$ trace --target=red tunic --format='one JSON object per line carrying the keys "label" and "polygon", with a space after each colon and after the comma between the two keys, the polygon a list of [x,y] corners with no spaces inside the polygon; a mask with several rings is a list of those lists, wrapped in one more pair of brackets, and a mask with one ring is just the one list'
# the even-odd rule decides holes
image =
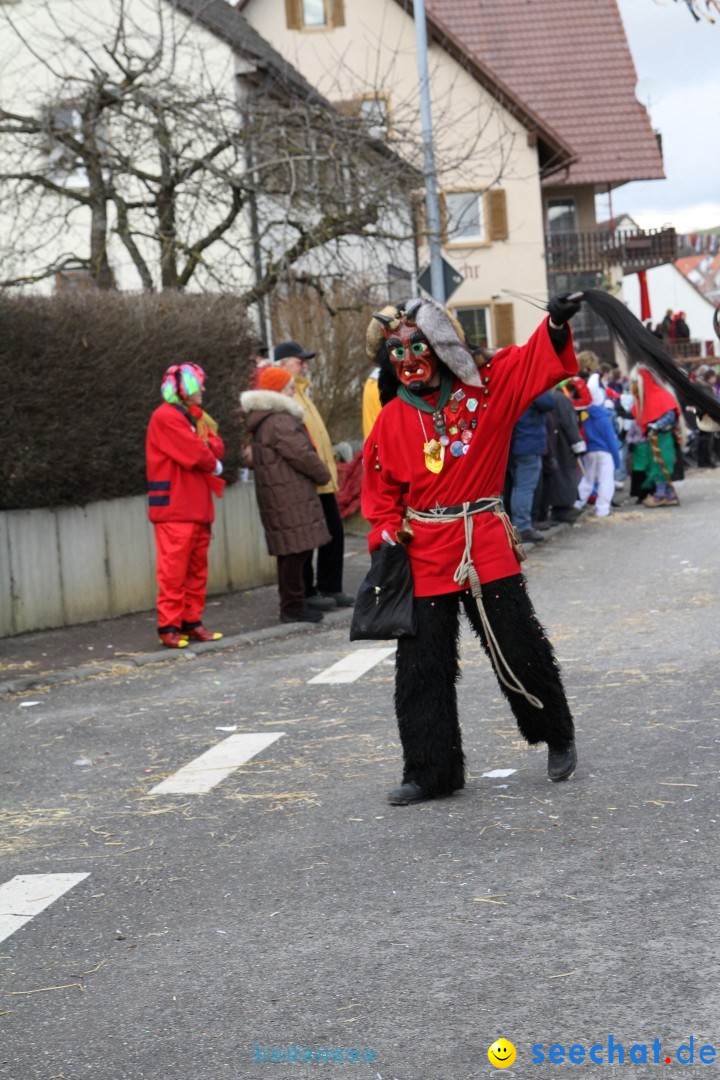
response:
{"label": "red tunic", "polygon": [[[512,432],[515,422],[537,396],[579,370],[570,335],[561,355],[557,354],[547,331],[547,319],[523,346],[512,346],[498,352],[482,371],[483,388],[472,387],[454,378],[453,393],[460,387],[466,394],[456,415],[445,409],[448,428],[464,419],[468,431],[474,417],[478,419],[466,454],[454,458],[446,447],[442,471],[436,475],[426,468],[423,443],[436,437],[431,416],[396,398],[382,409],[365,443],[362,511],[373,527],[368,537],[371,552],[382,542],[383,529],[393,537],[402,524],[405,507],[427,512],[435,506],[453,506],[478,499],[502,495]],[[413,520],[414,539],[408,545],[416,596],[440,595],[467,588],[467,582],[457,583],[452,579],[466,546],[463,520],[426,524]],[[482,583],[519,573],[519,564],[510,545],[502,520],[488,511],[473,516],[472,558]],[[473,399],[479,403],[476,411],[469,411],[466,404]],[[436,395],[423,400],[435,404]],[[449,435],[451,441],[462,435]]]}
{"label": "red tunic", "polygon": [[164,402],[152,414],[148,428],[146,442],[147,472],[149,495],[149,518],[152,523],[173,522],[187,522],[210,523],[214,520],[214,509],[209,479],[225,450],[220,436],[210,435],[207,443],[199,437],[193,424],[182,409]]}
{"label": "red tunic", "polygon": [[640,367],[637,372],[641,381],[642,389],[639,402],[634,405],[631,411],[641,428],[644,436],[647,432],[648,424],[653,422],[669,411],[673,411],[679,416],[680,410],[678,402],[673,393],[661,384],[648,369]]}

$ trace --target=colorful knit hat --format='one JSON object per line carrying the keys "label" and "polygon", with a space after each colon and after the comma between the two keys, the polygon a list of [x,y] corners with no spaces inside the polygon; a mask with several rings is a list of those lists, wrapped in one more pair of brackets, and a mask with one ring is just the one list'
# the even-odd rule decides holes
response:
{"label": "colorful knit hat", "polygon": [[194,394],[203,389],[206,377],[202,368],[198,365],[191,363],[171,365],[165,372],[161,385],[161,393],[164,400],[171,404],[179,404]]}
{"label": "colorful knit hat", "polygon": [[292,378],[292,374],[283,368],[275,366],[269,366],[261,369],[257,382],[258,389],[279,392],[283,391]]}

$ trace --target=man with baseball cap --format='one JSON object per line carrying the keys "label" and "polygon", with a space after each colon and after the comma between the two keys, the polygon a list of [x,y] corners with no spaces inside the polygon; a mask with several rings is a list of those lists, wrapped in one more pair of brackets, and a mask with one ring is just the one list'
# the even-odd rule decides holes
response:
{"label": "man with baseball cap", "polygon": [[306,605],[321,610],[353,606],[354,598],[343,592],[342,583],[344,564],[344,530],[335,495],[339,486],[334,451],[328,431],[311,397],[306,365],[317,354],[307,350],[296,340],[278,343],[274,349],[274,360],[294,377],[297,400],[305,410],[305,425],[317,453],[331,473],[329,482],[317,488],[331,538],[329,542],[318,549],[316,584],[314,580],[312,555],[307,561],[305,569]]}

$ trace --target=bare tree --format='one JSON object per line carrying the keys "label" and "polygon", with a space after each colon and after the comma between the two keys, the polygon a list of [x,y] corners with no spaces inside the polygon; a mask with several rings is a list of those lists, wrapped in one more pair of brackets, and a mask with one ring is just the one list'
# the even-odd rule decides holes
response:
{"label": "bare tree", "polygon": [[711,23],[715,23],[720,16],[720,2],[717,0],[674,0],[685,5],[696,22],[700,22],[703,18]]}
{"label": "bare tree", "polygon": [[313,397],[334,441],[359,439],[361,435],[361,405],[363,384],[371,368],[365,350],[366,331],[372,312],[388,300],[370,282],[360,281],[351,285],[339,279],[329,282],[321,294],[314,284],[310,287],[301,280],[291,279],[274,293],[272,303],[273,338],[275,342],[296,339],[306,348],[317,353],[309,369]]}
{"label": "bare tree", "polygon": [[[329,312],[372,287],[386,288],[390,266],[415,271],[417,238],[423,244],[421,142],[414,86],[402,93],[392,81],[393,53],[379,49],[377,70],[347,79],[351,66],[341,54],[318,81],[323,93],[313,88],[258,38],[232,6],[212,0],[87,0],[60,5],[49,0],[25,0],[18,8],[0,5],[0,65],[16,92],[0,101],[0,286],[20,286],[83,271],[98,288],[184,289],[188,287],[231,290],[264,312],[267,298],[286,281],[314,289]],[[519,128],[491,96],[482,110],[452,84],[435,108],[439,178],[449,188],[489,188],[514,171]],[[210,34],[202,18],[219,10],[223,21],[240,29],[233,48]],[[451,214],[446,221],[448,238],[464,224]],[[337,293],[336,281],[364,283]],[[467,75],[458,67],[455,77],[459,84]]]}
{"label": "bare tree", "polygon": [[237,289],[247,301],[259,301],[295,268],[320,284],[331,264],[356,265],[362,240],[394,252],[413,235],[407,200],[414,173],[404,160],[368,133],[363,118],[337,109],[315,93],[269,81],[259,68],[245,63],[236,75],[235,59],[225,45],[230,68],[217,73],[193,24],[176,12],[169,0],[104,0],[108,19],[83,35],[60,20],[64,10],[46,0],[31,0],[37,21],[31,28],[7,8],[0,11],[5,42],[11,30],[30,67],[41,68],[43,93],[14,95],[24,106],[4,102],[0,112],[0,197],[7,221],[1,254],[6,267],[2,285],[33,283],[70,267],[84,268],[100,289],[116,286],[113,264],[124,264],[123,280],[146,289],[184,289],[190,284]]}

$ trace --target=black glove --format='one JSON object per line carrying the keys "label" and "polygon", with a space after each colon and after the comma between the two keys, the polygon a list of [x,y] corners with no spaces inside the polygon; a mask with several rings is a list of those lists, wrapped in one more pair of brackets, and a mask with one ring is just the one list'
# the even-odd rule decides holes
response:
{"label": "black glove", "polygon": [[580,302],[576,300],[570,300],[567,298],[571,295],[568,291],[554,295],[550,298],[547,305],[547,309],[550,315],[552,322],[557,326],[563,325],[576,314],[577,314],[580,308]]}

